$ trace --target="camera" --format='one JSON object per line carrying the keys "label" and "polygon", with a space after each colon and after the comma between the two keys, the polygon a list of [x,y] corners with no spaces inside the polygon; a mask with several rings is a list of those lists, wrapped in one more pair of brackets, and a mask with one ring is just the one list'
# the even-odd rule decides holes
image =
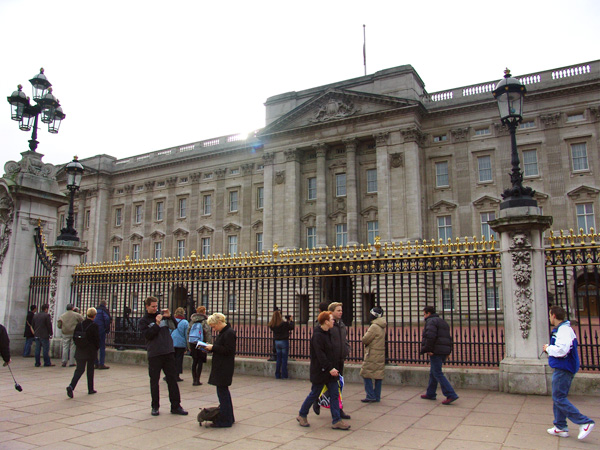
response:
{"label": "camera", "polygon": [[288,322],[290,320],[292,316],[290,315],[285,315],[285,318]]}

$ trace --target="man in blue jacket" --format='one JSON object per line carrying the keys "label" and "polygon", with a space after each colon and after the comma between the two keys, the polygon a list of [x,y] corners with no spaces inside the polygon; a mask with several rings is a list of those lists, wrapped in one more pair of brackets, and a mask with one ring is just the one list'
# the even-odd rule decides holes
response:
{"label": "man in blue jacket", "polygon": [[565,438],[569,436],[567,418],[579,426],[578,440],[583,439],[589,435],[595,425],[594,421],[582,414],[567,398],[575,373],[579,370],[580,364],[577,347],[578,345],[577,338],[566,317],[566,313],[564,309],[558,306],[552,306],[549,311],[550,322],[553,327],[550,344],[545,344],[542,350],[548,354],[549,366],[554,369],[552,380],[552,392],[554,416],[554,426],[547,430],[549,434]]}
{"label": "man in blue jacket", "polygon": [[107,302],[104,300],[100,302],[97,308],[97,314],[94,322],[98,325],[98,329],[100,341],[99,355],[94,368],[101,370],[108,369],[111,367],[105,365],[106,336],[110,331],[110,327],[112,319],[107,308]]}

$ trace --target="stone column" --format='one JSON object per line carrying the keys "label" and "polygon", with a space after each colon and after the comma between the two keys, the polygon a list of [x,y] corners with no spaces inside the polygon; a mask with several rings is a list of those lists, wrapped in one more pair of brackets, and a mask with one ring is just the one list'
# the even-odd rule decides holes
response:
{"label": "stone column", "polygon": [[274,244],[273,239],[273,172],[274,168],[273,166],[275,154],[273,153],[263,153],[264,169],[263,168],[264,191],[263,223],[263,249],[267,251],[272,249]]}
{"label": "stone column", "polygon": [[292,249],[300,247],[300,202],[304,199],[299,194],[301,191],[300,164],[298,160],[298,150],[294,148],[285,151],[284,153],[286,160],[285,170],[286,174],[285,183],[285,203],[284,208],[285,212],[285,216],[284,220],[286,232],[284,235],[286,237],[286,241],[282,243],[284,248]]}
{"label": "stone column", "polygon": [[543,345],[549,342],[549,326],[545,268],[545,258],[542,232],[552,225],[552,217],[539,215],[538,207],[518,207],[500,210],[499,218],[489,222],[492,229],[500,234],[501,263],[502,267],[502,285],[504,304],[505,340],[505,358],[500,364],[500,390],[504,392],[524,394],[540,394],[545,395],[551,393],[550,371],[545,356],[540,357]]}
{"label": "stone column", "polygon": [[389,165],[388,158],[388,142],[389,132],[374,135],[376,142],[377,180],[377,198],[379,235],[382,242],[391,242],[390,205],[391,200],[390,195]]}
{"label": "stone column", "polygon": [[400,131],[404,142],[403,147],[404,151],[405,171],[408,183],[404,197],[405,205],[405,210],[407,211],[406,232],[408,238],[413,239],[423,237],[424,220],[423,183],[421,176],[422,170],[422,164],[420,160],[420,145],[422,145],[425,137],[417,126],[406,129]]}
{"label": "stone column", "polygon": [[327,185],[326,178],[327,174],[326,167],[326,154],[327,148],[326,144],[321,143],[315,145],[317,164],[317,193],[316,216],[316,247],[323,247],[327,245]]}
{"label": "stone column", "polygon": [[348,245],[358,244],[359,239],[358,234],[358,203],[357,180],[356,162],[357,140],[355,139],[348,139],[343,141],[346,147],[346,174],[347,192],[346,192],[347,208]]}

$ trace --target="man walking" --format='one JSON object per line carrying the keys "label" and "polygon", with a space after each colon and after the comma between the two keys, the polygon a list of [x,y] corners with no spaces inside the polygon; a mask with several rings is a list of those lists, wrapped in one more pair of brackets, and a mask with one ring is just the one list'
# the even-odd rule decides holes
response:
{"label": "man walking", "polygon": [[578,440],[585,439],[595,426],[595,422],[588,417],[580,413],[578,409],[568,400],[568,395],[575,373],[579,370],[580,364],[577,347],[578,343],[577,338],[566,317],[566,313],[564,309],[558,306],[552,306],[549,311],[550,322],[553,327],[550,344],[545,344],[542,350],[548,354],[549,366],[554,369],[552,380],[552,391],[554,418],[554,426],[546,431],[550,434],[561,437],[569,437],[567,418],[579,426]]}
{"label": "man walking", "polygon": [[49,304],[44,304],[41,308],[41,312],[34,315],[33,324],[36,345],[35,350],[35,367],[41,367],[40,355],[43,347],[44,366],[47,367],[55,366],[51,362],[49,352],[50,338],[52,338],[53,333],[51,316],[48,314]]}
{"label": "man walking", "polygon": [[66,306],[66,312],[60,316],[57,322],[57,327],[61,330],[63,335],[62,340],[62,367],[66,367],[68,362],[70,367],[75,366],[75,344],[73,340],[73,335],[76,325],[84,320],[82,316],[76,312],[73,311],[74,307],[71,303]]}
{"label": "man walking", "polygon": [[[350,352],[350,346],[347,337],[347,329],[342,319],[343,312],[342,303],[334,302],[329,305],[328,309],[334,320],[334,324],[330,332],[334,355],[334,364],[340,375],[343,375],[344,369],[344,362]],[[341,419],[351,419],[351,416],[347,414],[340,408],[340,415]]]}
{"label": "man walking", "polygon": [[425,325],[423,332],[422,345],[420,353],[429,355],[430,359],[430,371],[429,382],[426,393],[420,396],[422,399],[435,400],[438,383],[439,383],[443,394],[446,398],[442,403],[444,405],[449,405],[459,398],[443,373],[442,367],[447,357],[452,351],[453,344],[448,324],[436,314],[436,309],[432,306],[425,306],[423,310]]}
{"label": "man walking", "polygon": [[98,329],[100,341],[100,345],[98,358],[96,362],[96,368],[100,370],[110,369],[110,367],[105,365],[106,336],[109,332],[112,319],[107,308],[107,302],[103,300],[96,309],[97,313],[96,317],[93,321],[98,325]]}
{"label": "man walking", "polygon": [[158,299],[154,297],[149,297],[144,301],[147,312],[139,321],[139,330],[145,338],[147,349],[151,395],[152,399],[151,408],[151,416],[158,416],[160,403],[159,390],[160,371],[164,372],[168,388],[172,414],[183,415],[188,415],[188,412],[183,409],[180,404],[180,393],[177,382],[178,377],[175,360],[175,352],[168,322],[173,320],[168,309],[163,309],[161,314],[158,313]]}
{"label": "man walking", "polygon": [[35,338],[34,334],[33,321],[34,316],[37,311],[37,305],[31,305],[29,310],[27,314],[25,327],[24,332],[24,337],[26,338],[23,353],[23,357],[30,357],[31,348]]}

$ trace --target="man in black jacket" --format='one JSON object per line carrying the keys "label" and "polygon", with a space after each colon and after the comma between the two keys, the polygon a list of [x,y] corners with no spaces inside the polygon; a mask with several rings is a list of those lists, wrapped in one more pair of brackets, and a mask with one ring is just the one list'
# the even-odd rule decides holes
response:
{"label": "man in black jacket", "polygon": [[176,381],[178,376],[175,362],[173,342],[169,328],[168,323],[172,318],[168,309],[164,309],[160,315],[158,311],[158,299],[154,297],[148,297],[145,301],[147,314],[139,320],[139,329],[145,338],[147,349],[151,395],[152,399],[151,414],[158,417],[160,404],[159,389],[160,372],[163,371],[167,382],[172,414],[183,415],[189,414],[180,406],[180,392]]}
{"label": "man in black jacket", "polygon": [[426,394],[421,395],[422,399],[435,400],[438,383],[440,384],[443,394],[447,398],[441,403],[447,406],[459,398],[442,371],[443,364],[447,357],[452,351],[453,344],[448,324],[436,314],[436,309],[432,306],[425,306],[423,310],[425,325],[423,332],[422,346],[420,353],[429,355],[430,359],[430,376]]}
{"label": "man in black jacket", "polygon": [[[328,310],[332,314],[334,321],[334,325],[330,331],[332,344],[333,348],[335,365],[341,375],[343,376],[344,370],[344,363],[350,352],[350,346],[347,337],[347,329],[342,319],[343,312],[342,303],[337,302],[329,303]],[[351,416],[345,413],[342,408],[340,411],[340,417],[343,419],[351,419]]]}
{"label": "man in black jacket", "polygon": [[49,356],[50,340],[53,336],[52,319],[48,312],[49,308],[48,303],[41,306],[41,312],[34,315],[33,322],[32,323],[34,330],[36,346],[35,351],[35,366],[40,367],[41,363],[40,356],[43,348],[44,367],[49,367],[54,366]]}
{"label": "man in black jacket", "polygon": [[29,310],[27,314],[25,327],[24,332],[24,336],[26,339],[24,348],[23,353],[23,357],[30,357],[31,348],[35,338],[33,328],[33,320],[34,316],[37,311],[37,305],[31,305]]}

